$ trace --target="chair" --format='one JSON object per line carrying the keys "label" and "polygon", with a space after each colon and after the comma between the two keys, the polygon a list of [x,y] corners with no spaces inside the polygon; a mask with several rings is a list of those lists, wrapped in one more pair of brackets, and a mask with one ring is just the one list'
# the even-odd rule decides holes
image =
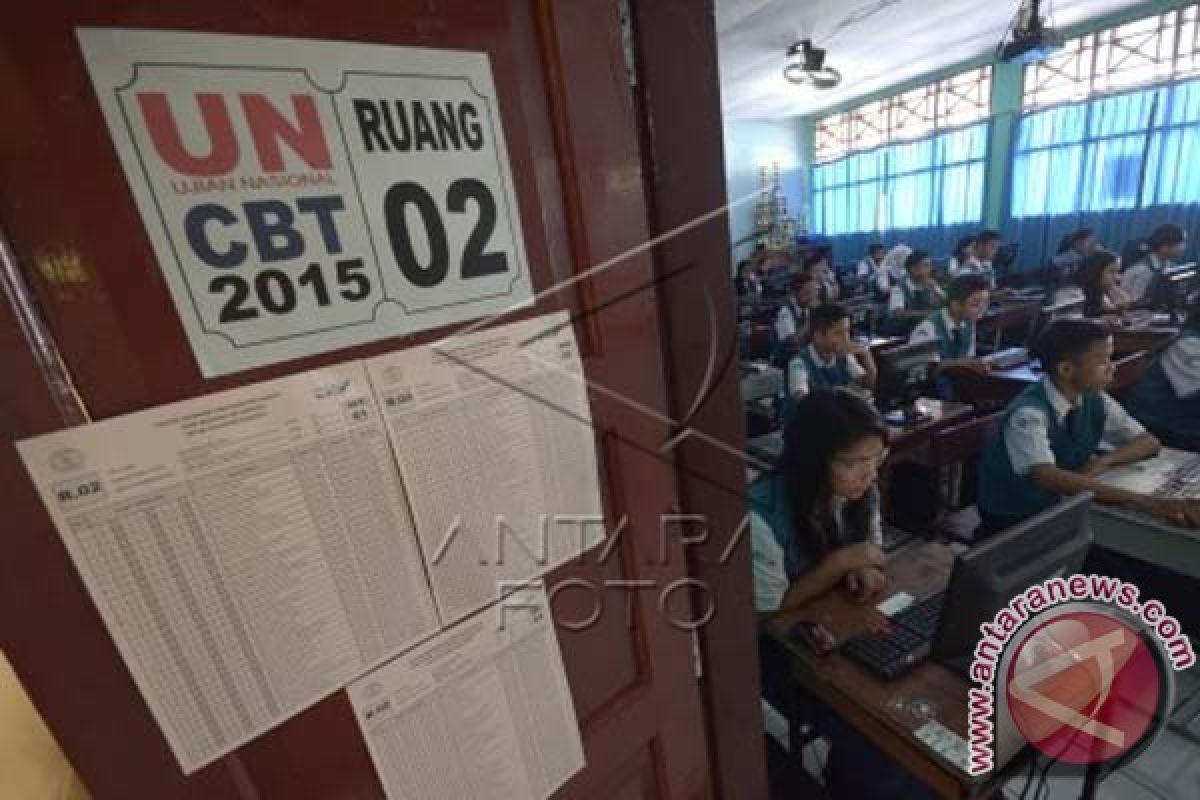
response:
{"label": "chair", "polygon": [[1005,412],[998,412],[937,431],[931,438],[929,455],[930,463],[940,472],[941,508],[935,530],[939,538],[969,544],[973,541],[980,521],[973,505],[977,486],[978,461],[987,442],[999,428]]}

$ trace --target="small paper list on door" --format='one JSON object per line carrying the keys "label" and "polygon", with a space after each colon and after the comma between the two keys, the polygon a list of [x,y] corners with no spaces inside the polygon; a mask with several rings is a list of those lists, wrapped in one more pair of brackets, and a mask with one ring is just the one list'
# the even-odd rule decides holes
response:
{"label": "small paper list on door", "polygon": [[438,624],[411,520],[375,402],[361,361],[177,403],[24,441],[17,445],[69,552],[139,688],[185,772],[191,772],[282,721],[437,630]]}
{"label": "small paper list on door", "polygon": [[366,365],[383,411],[412,508],[434,595],[444,623],[453,622],[495,600],[509,582],[522,583],[579,556],[604,538],[594,435],[580,356],[567,315],[558,313],[448,339],[429,346],[376,357]]}
{"label": "small paper list on door", "polygon": [[349,686],[348,694],[387,795],[392,800],[415,800],[419,798],[472,798],[476,800],[543,800],[585,764],[578,726],[545,593],[539,588],[526,588],[507,596],[492,607],[444,632]]}

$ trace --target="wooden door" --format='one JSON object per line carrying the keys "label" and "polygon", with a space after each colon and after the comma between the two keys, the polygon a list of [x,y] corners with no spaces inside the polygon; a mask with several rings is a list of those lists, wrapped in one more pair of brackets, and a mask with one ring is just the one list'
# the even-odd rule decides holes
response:
{"label": "wooden door", "polygon": [[[4,377],[0,473],[7,497],[0,572],[0,643],[72,762],[97,800],[196,798],[366,799],[384,796],[344,696],[339,693],[192,776],[183,777],[110,640],[9,442],[20,438],[309,368],[408,347],[446,334],[444,329],[205,381],[197,369],[102,118],[74,34],[80,25],[259,34],[483,51],[491,57],[535,291],[543,292],[646,241],[648,222],[629,64],[616,0],[263,0],[163,3],[153,0],[48,0],[8,10],[0,41],[0,217],[10,300],[0,311],[0,362]],[[548,580],[647,581],[664,588],[685,575],[685,560],[676,540],[660,541],[660,518],[677,504],[673,468],[659,453],[669,433],[663,419],[642,409],[667,410],[658,299],[650,253],[639,252],[541,297],[535,312],[572,309],[589,380],[609,391],[591,395],[609,528],[621,520],[626,527],[610,561],[563,567]],[[599,621],[582,631],[559,630],[588,764],[558,794],[577,798],[700,798],[713,794],[693,636],[669,623],[653,593],[608,593]],[[596,594],[577,591],[558,594],[555,615],[576,621],[591,614]]]}

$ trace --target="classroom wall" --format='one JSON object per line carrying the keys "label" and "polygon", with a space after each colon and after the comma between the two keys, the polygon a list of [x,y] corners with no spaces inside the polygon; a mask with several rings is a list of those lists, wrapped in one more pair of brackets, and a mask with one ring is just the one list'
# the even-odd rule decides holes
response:
{"label": "classroom wall", "polygon": [[[816,119],[915,88],[952,75],[990,63],[993,67],[992,105],[992,123],[989,139],[985,185],[984,214],[982,227],[1003,229],[1007,218],[1007,191],[1013,139],[1020,113],[1024,66],[996,60],[993,52],[985,55],[925,74],[887,88],[823,110],[819,114],[798,118],[796,124],[808,132],[801,159],[804,164],[811,165],[814,151],[813,131]],[[1197,0],[1148,0],[1125,9],[1061,28],[1066,37],[1070,38],[1169,10],[1193,4]],[[806,190],[800,201],[804,206],[803,213],[807,216],[809,203],[807,172],[804,179]],[[1067,227],[1090,224],[1091,220],[1082,220]],[[874,238],[874,234],[861,234],[862,241]]]}
{"label": "classroom wall", "polygon": [[754,221],[756,194],[760,188],[759,168],[778,162],[781,169],[781,185],[790,213],[798,218],[807,205],[809,155],[812,151],[811,132],[806,143],[801,117],[778,120],[756,120],[728,121],[724,126],[724,140],[727,194],[729,204],[728,221],[733,249],[730,267],[753,251],[755,228]]}

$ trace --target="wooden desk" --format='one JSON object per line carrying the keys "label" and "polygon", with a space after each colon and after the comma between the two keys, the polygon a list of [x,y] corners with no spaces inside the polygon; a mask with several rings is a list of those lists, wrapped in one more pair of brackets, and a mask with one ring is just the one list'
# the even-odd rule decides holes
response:
{"label": "wooden desk", "polygon": [[980,342],[990,340],[993,351],[1002,349],[1006,332],[1015,330],[1020,331],[1015,340],[1022,344],[1028,341],[1041,312],[1040,301],[1021,298],[1019,301],[992,306],[980,321],[978,326]]}
{"label": "wooden desk", "polygon": [[[846,722],[942,798],[975,798],[985,796],[1003,783],[1016,758],[1004,765],[997,761],[996,770],[987,777],[974,778],[933,753],[913,735],[927,720],[911,713],[912,700],[932,705],[934,719],[967,740],[968,686],[959,676],[928,660],[898,681],[884,682],[873,677],[837,652],[821,659],[788,638],[787,631],[798,619],[815,620],[824,625],[841,641],[866,632],[874,609],[855,603],[840,592],[831,592],[808,605],[766,623],[767,632],[789,656],[792,677],[803,689],[823,701]],[[956,549],[943,544],[915,542],[892,554],[889,592],[905,591],[920,599],[943,589],[948,581]]]}
{"label": "wooden desk", "polygon": [[1155,351],[1167,343],[1172,338],[1178,334],[1178,328],[1149,326],[1141,327],[1133,326],[1113,329],[1112,334],[1114,342],[1114,355],[1121,355],[1144,351]]}
{"label": "wooden desk", "polygon": [[978,414],[983,415],[989,414],[1006,407],[1008,403],[1029,386],[1042,378],[1043,374],[1030,363],[1024,364],[1005,369],[995,369],[986,375],[964,370],[954,370],[946,372],[954,384],[955,396],[961,401],[974,406]]}
{"label": "wooden desk", "polygon": [[[890,460],[918,457],[925,451],[934,432],[967,419],[973,412],[972,406],[964,403],[948,402],[927,398],[917,400],[918,408],[930,415],[913,426],[907,427],[888,424]],[[774,467],[782,454],[783,444],[783,431],[774,431],[765,435],[753,438],[747,442],[747,454],[753,461],[751,467],[762,469]]]}

